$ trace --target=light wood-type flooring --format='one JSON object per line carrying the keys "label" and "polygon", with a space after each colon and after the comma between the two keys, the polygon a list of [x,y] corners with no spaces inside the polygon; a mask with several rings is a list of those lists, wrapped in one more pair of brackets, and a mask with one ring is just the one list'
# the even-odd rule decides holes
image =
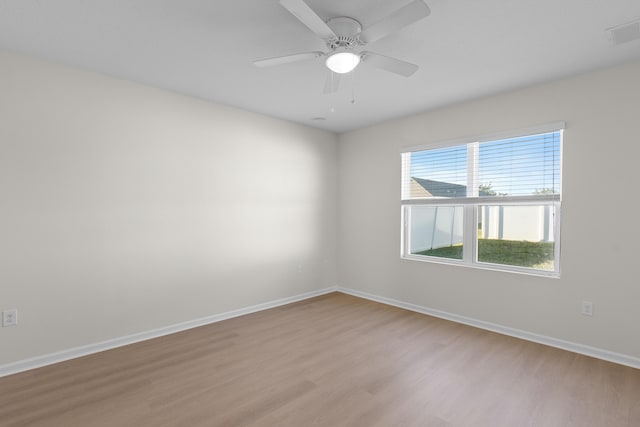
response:
{"label": "light wood-type flooring", "polygon": [[475,427],[566,426],[640,426],[640,370],[611,363],[337,293],[331,294],[7,377],[0,379],[0,426],[12,426],[154,426],[332,426],[471,426]]}

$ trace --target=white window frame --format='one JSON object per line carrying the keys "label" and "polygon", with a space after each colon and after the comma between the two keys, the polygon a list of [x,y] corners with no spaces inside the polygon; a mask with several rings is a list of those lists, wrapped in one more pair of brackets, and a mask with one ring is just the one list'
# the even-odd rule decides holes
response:
{"label": "white window frame", "polygon": [[[560,278],[561,215],[562,183],[560,183],[560,194],[548,194],[524,196],[480,196],[472,193],[470,197],[455,199],[410,199],[407,186],[409,182],[410,168],[402,166],[401,207],[401,258],[411,260],[517,273],[555,278]],[[525,267],[481,262],[477,260],[478,237],[477,232],[479,206],[528,206],[548,205],[555,207],[555,217],[553,221],[554,243],[554,271]],[[410,254],[410,218],[412,206],[441,206],[446,207],[463,206],[463,259],[457,259]],[[497,133],[475,137],[460,139],[433,144],[408,147],[401,150],[402,165],[408,165],[407,158],[412,152],[465,145],[478,147],[478,143],[552,132],[561,132],[560,159],[560,177],[562,181],[562,163],[565,122],[556,122],[549,124],[528,128]],[[467,179],[467,188],[477,190],[477,174],[469,173]],[[470,149],[468,163],[477,160],[477,156],[473,156]],[[468,166],[468,170],[477,172],[478,168]]]}

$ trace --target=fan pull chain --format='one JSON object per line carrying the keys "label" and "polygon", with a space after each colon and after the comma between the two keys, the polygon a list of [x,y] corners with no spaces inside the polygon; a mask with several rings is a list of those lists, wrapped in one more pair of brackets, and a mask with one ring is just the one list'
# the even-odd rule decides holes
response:
{"label": "fan pull chain", "polygon": [[335,73],[332,71],[330,71],[331,75],[331,94],[330,111],[331,113],[335,113],[335,107],[334,109],[335,102],[335,98],[336,94],[334,77]]}
{"label": "fan pull chain", "polygon": [[351,104],[355,104],[356,100],[355,99],[355,72],[351,72]]}

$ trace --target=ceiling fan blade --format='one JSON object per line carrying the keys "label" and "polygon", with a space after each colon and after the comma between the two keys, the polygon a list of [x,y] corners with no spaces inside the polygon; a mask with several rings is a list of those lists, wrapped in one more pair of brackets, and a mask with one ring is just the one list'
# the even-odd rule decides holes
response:
{"label": "ceiling fan blade", "polygon": [[362,61],[367,64],[397,74],[408,77],[415,73],[419,69],[418,65],[407,62],[401,60],[370,52],[362,52]]}
{"label": "ceiling fan blade", "polygon": [[328,94],[334,93],[338,90],[340,81],[340,74],[333,72],[329,70],[325,83],[323,93]]}
{"label": "ceiling fan blade", "polygon": [[313,59],[320,57],[325,54],[322,52],[316,51],[314,52],[303,53],[285,56],[265,59],[261,60],[254,61],[254,65],[258,67],[267,67],[280,65],[295,62]]}
{"label": "ceiling fan blade", "polygon": [[319,37],[324,40],[332,39],[337,37],[333,30],[302,0],[280,0],[280,4],[296,17],[314,33]]}
{"label": "ceiling fan blade", "polygon": [[375,41],[401,29],[430,15],[430,8],[425,4],[423,0],[415,0],[384,18],[366,29],[360,33],[360,39],[367,43]]}

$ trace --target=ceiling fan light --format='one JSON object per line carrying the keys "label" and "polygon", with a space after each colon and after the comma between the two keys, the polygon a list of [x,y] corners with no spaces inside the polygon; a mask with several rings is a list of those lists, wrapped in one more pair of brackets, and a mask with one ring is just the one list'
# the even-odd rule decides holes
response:
{"label": "ceiling fan light", "polygon": [[348,73],[352,71],[356,68],[360,61],[360,56],[351,52],[340,52],[330,55],[326,60],[326,66],[332,71],[336,73],[343,74]]}

